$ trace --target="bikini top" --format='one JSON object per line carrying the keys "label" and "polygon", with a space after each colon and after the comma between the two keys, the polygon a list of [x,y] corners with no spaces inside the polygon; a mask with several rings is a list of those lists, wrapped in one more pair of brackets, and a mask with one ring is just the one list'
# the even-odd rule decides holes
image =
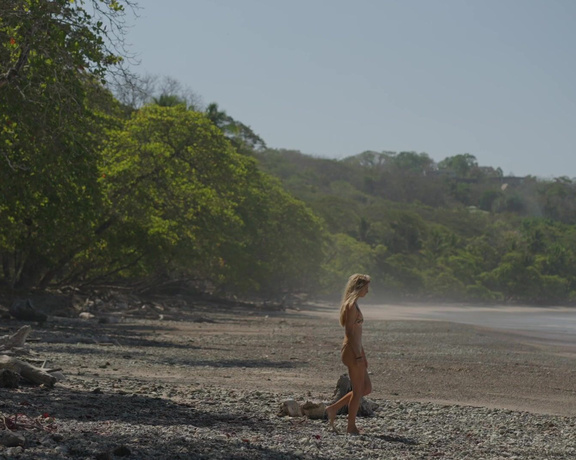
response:
{"label": "bikini top", "polygon": [[356,302],[355,305],[357,312],[357,317],[355,321],[355,324],[362,324],[364,320],[362,313],[359,308]]}

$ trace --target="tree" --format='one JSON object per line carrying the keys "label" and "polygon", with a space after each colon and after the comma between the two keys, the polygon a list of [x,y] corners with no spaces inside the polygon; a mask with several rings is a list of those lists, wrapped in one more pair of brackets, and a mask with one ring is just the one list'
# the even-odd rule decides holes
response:
{"label": "tree", "polygon": [[217,103],[210,103],[206,109],[205,114],[231,141],[236,148],[241,152],[246,153],[251,151],[267,148],[264,140],[257,135],[250,127],[236,120],[230,116],[224,111],[220,110]]}
{"label": "tree", "polygon": [[202,111],[203,107],[202,98],[191,89],[185,86],[175,79],[170,77],[162,77],[148,74],[143,76],[137,75],[121,75],[109,82],[108,86],[119,102],[125,106],[128,112],[142,108],[143,106],[151,103],[166,106],[183,104],[190,110]]}
{"label": "tree", "polygon": [[340,289],[343,280],[347,279],[352,273],[373,273],[375,268],[374,264],[375,254],[369,245],[345,234],[339,233],[330,235],[326,242],[326,257],[323,264],[324,275],[322,282],[323,289],[328,292]]}
{"label": "tree", "polygon": [[426,153],[406,152],[401,152],[392,158],[392,164],[402,171],[419,175],[425,175],[434,169],[434,162]]}
{"label": "tree", "polygon": [[130,0],[93,0],[89,2],[90,10],[84,6],[84,2],[75,2],[68,0],[55,0],[51,1],[37,0],[4,0],[0,6],[0,16],[3,20],[0,24],[0,57],[4,71],[0,76],[0,87],[8,85],[15,86],[24,91],[28,85],[38,82],[38,76],[46,78],[65,92],[70,81],[77,80],[80,74],[85,73],[98,77],[103,84],[108,68],[121,62],[120,51],[122,47],[123,25],[122,21],[126,6],[134,7]]}
{"label": "tree", "polygon": [[64,0],[5,0],[0,5],[0,182],[0,233],[0,256],[3,282],[13,288],[45,287],[68,261],[90,232],[99,204],[100,197],[97,182],[98,144],[103,138],[106,118],[100,104],[111,102],[100,87],[107,70],[120,63],[121,59],[111,48],[117,42],[108,39],[121,30],[121,17],[128,2],[101,0],[89,2],[93,10],[90,14],[81,3]]}
{"label": "tree", "polygon": [[478,168],[477,158],[473,155],[467,153],[465,154],[459,154],[445,159],[438,163],[438,169],[443,170],[449,170],[454,172],[457,176],[462,177],[469,177],[474,170]]}
{"label": "tree", "polygon": [[243,221],[243,227],[233,244],[228,244],[226,270],[219,287],[224,290],[235,287],[253,295],[261,295],[268,298],[289,295],[296,293],[317,291],[322,279],[321,264],[324,257],[323,250],[326,236],[320,219],[302,202],[289,195],[275,180],[262,173],[255,164],[250,169],[249,180],[245,191],[246,195],[238,211]]}
{"label": "tree", "polygon": [[86,283],[98,280],[145,280],[148,287],[169,280],[185,280],[194,282],[199,288],[230,294],[242,293],[275,295],[300,290],[317,280],[322,252],[322,230],[319,220],[300,202],[291,197],[257,168],[253,158],[238,153],[219,129],[201,113],[188,110],[184,105],[168,106],[150,105],[135,112],[127,123],[113,131],[104,151],[100,172],[100,184],[106,197],[105,211],[95,230],[93,244],[75,258],[73,270],[68,277],[76,283]]}
{"label": "tree", "polygon": [[237,212],[246,184],[246,160],[236,153],[224,136],[200,113],[187,110],[185,106],[164,107],[153,105],[137,111],[127,125],[113,132],[103,155],[100,181],[108,201],[107,212],[99,227],[107,229],[100,239],[98,268],[101,275],[112,273],[127,276],[194,276],[200,279],[211,279],[223,256],[221,249],[229,239],[233,241],[242,224]]}

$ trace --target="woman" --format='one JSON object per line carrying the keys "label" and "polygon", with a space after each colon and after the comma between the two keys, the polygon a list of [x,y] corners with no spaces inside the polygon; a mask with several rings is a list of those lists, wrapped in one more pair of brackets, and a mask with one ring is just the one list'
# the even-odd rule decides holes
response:
{"label": "woman", "polygon": [[343,297],[340,310],[340,325],[345,328],[345,336],[341,352],[342,362],[347,366],[352,388],[352,390],[335,403],[327,407],[326,412],[331,428],[336,431],[334,424],[338,412],[343,406],[348,405],[348,418],[347,433],[356,435],[360,433],[356,425],[356,417],[362,397],[369,394],[372,388],[367,369],[368,365],[362,343],[362,333],[363,317],[356,300],[363,297],[368,293],[370,280],[369,275],[355,274],[349,278]]}

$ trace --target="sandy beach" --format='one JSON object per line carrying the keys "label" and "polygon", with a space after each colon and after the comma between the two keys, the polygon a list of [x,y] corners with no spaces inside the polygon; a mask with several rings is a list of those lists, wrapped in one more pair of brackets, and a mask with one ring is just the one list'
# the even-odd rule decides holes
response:
{"label": "sandy beach", "polygon": [[[24,385],[17,390],[0,389],[0,409],[6,418],[18,413],[34,421],[48,413],[53,426],[22,429],[26,441],[18,447],[0,447],[0,457],[29,459],[48,458],[114,458],[114,452],[130,452],[129,458],[148,459],[254,459],[346,459],[353,455],[359,458],[440,458],[517,459],[572,458],[576,453],[576,353],[570,342],[549,340],[527,330],[466,324],[458,315],[469,315],[468,307],[453,307],[361,305],[365,317],[364,340],[374,392],[368,397],[380,406],[375,416],[358,420],[365,433],[356,439],[328,432],[325,421],[278,416],[280,404],[285,400],[331,402],[338,377],[346,371],[338,356],[344,332],[338,323],[337,307],[327,304],[309,305],[283,312],[252,308],[193,304],[183,307],[182,302],[176,307],[148,308],[145,314],[124,314],[115,322],[55,317],[32,333],[32,349],[52,367],[60,367],[67,378],[50,390]],[[2,323],[0,335],[14,331],[22,324],[10,321]],[[492,308],[490,317],[511,312]],[[480,319],[484,310],[473,313]],[[453,321],[447,321],[447,308]]]}
{"label": "sandy beach", "polygon": [[[399,396],[411,400],[454,403],[503,408],[553,414],[576,415],[576,381],[576,309],[564,307],[489,306],[427,305],[391,305],[367,303],[361,307],[368,321],[365,328],[365,347],[369,355],[376,392],[382,392],[383,397]],[[337,322],[337,313],[331,305],[320,305],[304,312],[312,317]]]}

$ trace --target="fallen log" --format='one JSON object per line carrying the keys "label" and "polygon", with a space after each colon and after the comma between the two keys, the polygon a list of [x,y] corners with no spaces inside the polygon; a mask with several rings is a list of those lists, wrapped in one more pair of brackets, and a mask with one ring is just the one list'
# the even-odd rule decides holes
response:
{"label": "fallen log", "polygon": [[0,370],[6,369],[18,374],[23,378],[34,384],[44,385],[52,388],[58,379],[45,370],[32,365],[24,361],[5,355],[0,355]]}

